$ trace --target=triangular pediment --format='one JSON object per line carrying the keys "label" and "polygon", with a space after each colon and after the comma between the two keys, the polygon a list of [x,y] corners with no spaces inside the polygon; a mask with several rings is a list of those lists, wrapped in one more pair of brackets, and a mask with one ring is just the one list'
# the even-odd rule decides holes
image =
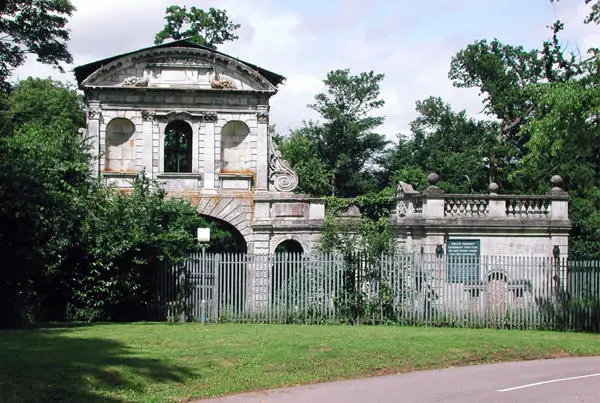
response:
{"label": "triangular pediment", "polygon": [[107,63],[96,62],[76,69],[76,74],[86,69],[85,78],[79,83],[82,88],[99,87],[153,88],[210,90],[231,91],[247,91],[276,92],[277,88],[273,81],[264,76],[260,68],[213,50],[204,48],[179,46],[160,46],[134,52],[114,58],[107,59]]}

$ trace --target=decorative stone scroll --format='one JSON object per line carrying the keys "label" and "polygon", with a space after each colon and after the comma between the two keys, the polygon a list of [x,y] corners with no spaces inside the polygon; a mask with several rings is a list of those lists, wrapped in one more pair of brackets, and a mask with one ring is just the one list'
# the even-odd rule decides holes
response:
{"label": "decorative stone scroll", "polygon": [[131,76],[126,78],[125,78],[121,85],[124,87],[147,87],[150,80],[146,77],[141,77]]}
{"label": "decorative stone scroll", "polygon": [[287,161],[283,157],[276,145],[272,136],[269,136],[269,181],[277,191],[286,192],[291,192],[298,186],[298,175],[291,167]]}

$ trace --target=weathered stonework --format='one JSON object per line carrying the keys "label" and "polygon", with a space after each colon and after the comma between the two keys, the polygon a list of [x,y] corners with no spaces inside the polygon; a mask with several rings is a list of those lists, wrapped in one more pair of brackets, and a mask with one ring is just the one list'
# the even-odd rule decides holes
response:
{"label": "weathered stonework", "polygon": [[[106,182],[125,189],[131,186],[131,180],[142,172],[161,182],[171,196],[189,198],[200,214],[220,219],[232,225],[244,236],[249,253],[272,253],[281,242],[292,240],[297,242],[305,252],[313,251],[317,246],[324,215],[324,201],[292,193],[298,184],[298,176],[283,158],[269,132],[269,101],[284,78],[260,67],[184,40],[136,51],[78,67],[75,71],[80,86],[85,92],[87,108],[87,125],[85,132],[93,146],[92,152],[97,157],[94,172]],[[502,255],[551,256],[558,250],[562,257],[568,256],[568,200],[558,176],[552,178],[553,190],[546,196],[498,195],[498,186],[492,183],[489,195],[448,195],[436,186],[439,176],[431,173],[429,187],[419,194],[407,183],[398,184],[396,211],[390,218],[399,248],[411,253],[445,253],[448,241],[465,239],[479,242],[481,255]],[[167,132],[175,126],[184,134],[186,143],[185,171],[166,170]],[[355,209],[345,219],[360,220],[360,211]]]}
{"label": "weathered stonework", "polygon": [[[270,97],[277,92],[277,86],[285,78],[272,72],[184,40],[144,49],[77,67],[75,72],[80,86],[85,92],[88,115],[86,133],[93,144],[96,161],[93,171],[107,183],[125,189],[131,187],[131,180],[142,172],[162,183],[170,196],[189,198],[200,214],[225,221],[237,229],[246,241],[248,253],[270,253],[283,241],[295,239],[306,253],[315,249],[324,216],[322,201],[290,193],[297,186],[298,176],[283,159],[268,131]],[[175,125],[188,129],[190,135],[188,146],[191,150],[186,172],[171,172],[166,169],[167,132]],[[129,121],[134,129],[130,135],[123,127],[128,127]]]}

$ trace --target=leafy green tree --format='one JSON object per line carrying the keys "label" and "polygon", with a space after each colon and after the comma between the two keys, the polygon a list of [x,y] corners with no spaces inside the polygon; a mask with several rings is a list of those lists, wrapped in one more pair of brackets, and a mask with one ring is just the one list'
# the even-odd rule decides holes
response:
{"label": "leafy green tree", "polygon": [[134,183],[134,189],[130,194],[108,189],[99,189],[95,195],[85,199],[88,213],[82,223],[80,236],[76,246],[78,256],[72,282],[74,308],[72,314],[75,319],[96,320],[138,320],[151,318],[149,310],[156,296],[158,275],[169,259],[181,259],[196,249],[195,240],[195,228],[209,226],[186,201],[168,198],[165,191],[142,175]]}
{"label": "leafy green tree", "polygon": [[310,122],[305,127],[293,131],[285,138],[278,137],[278,141],[280,150],[287,160],[298,174],[299,180],[297,192],[304,193],[316,196],[327,196],[332,194],[333,190],[333,175],[328,169],[324,162],[318,157],[316,144],[312,140],[311,133],[320,129]]}
{"label": "leafy green tree", "polygon": [[411,124],[411,136],[400,137],[398,144],[388,151],[383,163],[390,176],[390,186],[400,180],[410,183],[419,190],[427,186],[426,177],[428,173],[437,172],[443,177],[439,186],[452,193],[486,192],[490,181],[501,181],[506,169],[510,167],[510,151],[506,145],[499,145],[496,139],[496,125],[490,122],[478,121],[468,117],[465,111],[455,112],[441,98],[431,97],[422,101],[417,102],[416,109],[419,115]]}
{"label": "leafy green tree", "polygon": [[[385,102],[380,98],[380,84],[384,76],[373,72],[365,72],[352,76],[349,69],[330,71],[324,81],[328,91],[315,95],[315,103],[308,106],[320,114],[324,122],[307,124],[295,135],[283,140],[284,157],[297,161],[303,155],[297,150],[303,150],[304,156],[308,151],[319,159],[309,159],[303,167],[311,166],[311,178],[326,171],[332,180],[333,193],[338,196],[350,197],[376,190],[379,184],[374,174],[376,159],[383,151],[387,143],[383,135],[378,134],[373,131],[383,123],[384,117],[373,115]],[[316,195],[324,195],[327,186],[319,180],[311,190]],[[306,183],[307,179],[300,179]]]}
{"label": "leafy green tree", "polygon": [[228,41],[233,41],[239,38],[234,32],[240,28],[240,24],[235,24],[231,22],[227,13],[225,10],[211,8],[207,11],[192,6],[188,12],[187,7],[172,5],[167,8],[165,17],[166,23],[164,27],[155,37],[155,44],[160,44],[169,39],[175,40],[188,39],[196,43],[215,49],[219,45]]}
{"label": "leafy green tree", "polygon": [[35,54],[39,62],[52,65],[63,71],[60,63],[72,63],[72,57],[66,45],[69,39],[69,30],[65,27],[75,8],[69,0],[9,0],[0,2],[0,30],[1,34],[0,43],[0,83],[5,89],[8,85],[7,80],[13,70],[25,62],[27,54]]}
{"label": "leafy green tree", "polygon": [[449,77],[457,88],[478,88],[484,97],[485,112],[491,117],[500,121],[499,130],[499,141],[512,140],[521,146],[528,140],[522,137],[520,129],[532,115],[535,109],[533,98],[536,95],[529,90],[531,85],[542,82],[554,82],[565,81],[580,73],[579,65],[573,55],[565,55],[558,40],[558,34],[563,28],[563,24],[559,21],[552,25],[553,39],[544,43],[541,51],[536,49],[526,50],[521,46],[506,45],[498,41],[479,40],[460,51],[452,58]]}
{"label": "leafy green tree", "polygon": [[49,79],[43,79],[30,77],[15,85],[8,100],[6,118],[14,128],[34,123],[44,126],[58,125],[66,130],[76,133],[79,128],[85,127],[85,116],[82,97],[69,85]]}
{"label": "leafy green tree", "polygon": [[15,132],[0,137],[0,259],[3,263],[0,272],[0,297],[3,308],[0,314],[0,326],[18,323],[28,306],[41,306],[49,293],[43,291],[50,289],[54,295],[65,291],[64,274],[61,269],[70,246],[76,237],[77,226],[85,212],[80,203],[87,193],[89,181],[89,158],[76,134],[57,125],[43,126],[37,123],[22,125]]}

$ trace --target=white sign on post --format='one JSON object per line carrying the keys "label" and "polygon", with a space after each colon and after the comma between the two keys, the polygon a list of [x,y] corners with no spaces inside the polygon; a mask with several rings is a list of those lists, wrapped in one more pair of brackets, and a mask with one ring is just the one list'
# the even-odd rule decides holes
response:
{"label": "white sign on post", "polygon": [[197,238],[198,242],[209,242],[210,240],[210,228],[197,228]]}

